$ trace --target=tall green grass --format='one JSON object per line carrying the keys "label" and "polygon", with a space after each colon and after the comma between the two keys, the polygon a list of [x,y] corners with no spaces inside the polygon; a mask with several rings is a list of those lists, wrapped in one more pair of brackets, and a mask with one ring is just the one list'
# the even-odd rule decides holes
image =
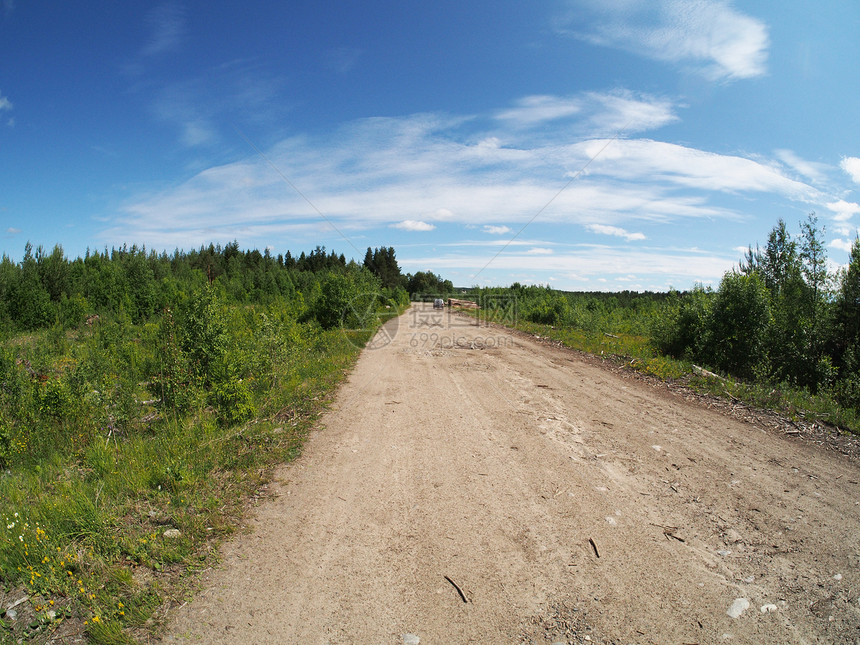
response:
{"label": "tall green grass", "polygon": [[321,329],[315,322],[299,323],[287,306],[229,306],[214,304],[212,337],[207,375],[172,334],[167,318],[135,326],[122,315],[70,333],[57,328],[5,340],[0,353],[0,575],[4,591],[29,596],[26,623],[0,617],[0,641],[41,641],[70,629],[96,643],[132,643],[136,629],[153,630],[152,613],[170,598],[181,596],[188,583],[188,575],[210,556],[212,544],[232,532],[250,496],[267,482],[273,466],[296,457],[308,432],[372,333]]}
{"label": "tall green grass", "polygon": [[489,321],[507,325],[528,333],[559,342],[567,347],[605,358],[628,369],[672,383],[684,385],[700,393],[736,400],[753,406],[775,411],[794,421],[814,421],[830,425],[840,431],[860,433],[860,417],[855,409],[840,405],[833,394],[825,390],[814,393],[804,388],[785,383],[750,382],[724,375],[720,378],[709,377],[696,370],[690,361],[676,359],[659,352],[651,332],[663,313],[666,294],[568,294],[537,287],[513,287],[509,289],[474,289],[470,296],[484,307],[478,312],[463,312]]}

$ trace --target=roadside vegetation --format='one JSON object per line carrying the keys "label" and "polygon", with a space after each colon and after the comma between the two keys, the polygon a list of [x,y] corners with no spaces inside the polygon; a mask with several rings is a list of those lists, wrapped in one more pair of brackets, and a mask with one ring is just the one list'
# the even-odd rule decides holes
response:
{"label": "roadside vegetation", "polygon": [[699,286],[689,292],[651,293],[565,293],[545,287],[514,285],[505,289],[472,289],[467,296],[482,305],[480,315],[594,354],[614,357],[635,369],[667,380],[682,381],[694,388],[785,413],[789,418],[821,421],[860,434],[860,240],[855,241],[847,268],[830,274],[821,230],[814,215],[808,216],[793,237],[782,219],[771,231],[764,247],[749,248],[740,266],[725,274],[717,290]]}
{"label": "roadside vegetation", "polygon": [[190,573],[203,566],[217,541],[234,530],[249,499],[264,494],[272,467],[297,455],[305,435],[381,321],[409,305],[393,249],[384,251],[385,265],[367,268],[321,248],[298,258],[241,250],[234,244],[160,256],[132,246],[69,261],[58,246],[50,253],[28,247],[22,262],[0,261],[0,550],[0,642],[40,642],[63,636],[83,635],[93,643],[123,643],[157,627],[158,609],[187,591]]}
{"label": "roadside vegetation", "polygon": [[93,643],[129,643],[158,629],[159,610],[187,593],[194,572],[209,565],[216,542],[235,530],[248,502],[265,494],[273,466],[297,456],[307,432],[382,321],[407,307],[410,293],[421,298],[454,294],[480,302],[479,316],[607,358],[660,379],[777,410],[792,418],[817,420],[860,433],[860,240],[855,242],[847,269],[829,274],[821,229],[811,215],[793,238],[782,220],[772,230],[764,248],[750,248],[742,265],[727,273],[716,290],[700,287],[684,293],[566,293],[538,286],[472,289],[465,295],[433,272],[402,275],[393,248],[368,249],[361,265],[320,247],[298,257],[240,250],[237,243],[159,255],[136,247],[107,250],[69,261],[59,246],[49,252],[27,246],[22,261],[0,260],[0,573],[0,642],[42,642],[52,638],[83,635]]}

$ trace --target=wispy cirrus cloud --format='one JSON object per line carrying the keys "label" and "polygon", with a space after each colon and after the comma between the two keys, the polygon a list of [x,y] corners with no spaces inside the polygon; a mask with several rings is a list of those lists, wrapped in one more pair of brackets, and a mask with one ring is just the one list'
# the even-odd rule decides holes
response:
{"label": "wispy cirrus cloud", "polygon": [[[504,253],[498,256],[492,265],[497,269],[519,271],[543,271],[548,270],[560,273],[574,273],[584,281],[594,281],[603,276],[655,275],[682,279],[689,274],[719,278],[736,260],[733,254],[720,255],[693,249],[682,250],[672,249],[643,249],[632,251],[627,247],[618,248],[607,245],[579,245],[562,252],[547,254],[523,252]],[[476,272],[482,270],[493,256],[488,254],[453,254],[413,259],[398,259],[399,263],[407,267],[427,267],[436,270],[447,270],[458,269]]]}
{"label": "wispy cirrus cloud", "polygon": [[[266,160],[255,154],[203,170],[181,184],[129,198],[102,236],[107,243],[141,240],[170,247],[237,239],[244,245],[269,244],[280,234],[291,244],[339,238],[334,229],[348,237],[391,236],[393,231],[419,232],[435,246],[443,242],[434,231],[438,222],[445,222],[446,236],[458,226],[464,231],[477,229],[494,238],[461,243],[481,258],[480,249],[505,247],[500,262],[518,248],[517,258],[553,260],[538,266],[582,275],[579,260],[562,261],[572,252],[544,241],[509,240],[510,235],[526,226],[551,226],[573,240],[584,227],[596,234],[618,239],[617,248],[630,250],[630,242],[657,238],[679,222],[691,218],[739,222],[751,216],[734,206],[758,195],[801,205],[835,203],[811,185],[787,175],[775,160],[726,155],[650,139],[595,139],[575,134],[576,124],[553,141],[520,137],[517,123],[473,115],[414,114],[402,117],[370,118],[350,122],[331,132],[287,138],[265,150]],[[665,250],[636,247],[653,267],[662,266]],[[714,253],[706,266],[728,269],[737,259],[731,250],[731,259]],[[464,121],[489,123],[486,130],[463,131]],[[302,196],[283,180],[281,174],[302,191]],[[582,113],[579,119],[592,120],[596,113]],[[531,249],[552,249],[553,253],[527,252]],[[706,265],[689,264],[690,273]],[[586,174],[576,174],[590,160]],[[590,97],[568,97],[588,103]]]}
{"label": "wispy cirrus cloud", "polygon": [[[13,105],[11,101],[0,93],[0,114],[5,112],[7,113],[13,111]],[[15,118],[10,116],[6,118],[6,125],[9,127],[13,127],[15,124]]]}
{"label": "wispy cirrus cloud", "polygon": [[[726,0],[570,0],[569,5],[575,10],[558,19],[559,31],[597,45],[620,49],[646,57],[691,68],[710,79],[720,81],[757,77],[766,73],[769,42],[768,27],[761,21],[737,10]],[[579,22],[583,11],[587,12],[589,21]]]}
{"label": "wispy cirrus cloud", "polygon": [[515,130],[526,129],[542,126],[548,122],[565,122],[574,124],[580,134],[587,133],[613,134],[622,130],[627,133],[656,129],[680,119],[675,112],[676,105],[669,99],[622,89],[607,92],[589,92],[563,97],[540,95],[521,98],[512,106],[496,113],[496,119]]}
{"label": "wispy cirrus cloud", "polygon": [[360,49],[349,47],[339,47],[324,52],[324,63],[327,68],[339,74],[345,74],[353,70],[356,66],[362,53]]}
{"label": "wispy cirrus cloud", "polygon": [[[224,126],[225,122],[244,123],[251,121],[258,123],[272,122],[284,109],[275,98],[282,84],[281,79],[269,75],[261,71],[257,65],[249,61],[234,60],[210,69],[203,74],[191,79],[171,82],[153,91],[150,97],[150,111],[157,120],[177,128],[179,141],[183,146],[192,148],[221,143],[226,133]],[[231,137],[235,133],[228,128]]]}
{"label": "wispy cirrus cloud", "polygon": [[168,53],[177,49],[181,43],[185,33],[185,8],[175,2],[158,6],[151,10],[146,17],[146,24],[149,30],[148,38],[141,50],[141,55],[145,57],[155,57]]}
{"label": "wispy cirrus cloud", "polygon": [[779,160],[802,176],[817,183],[823,183],[826,179],[829,168],[824,164],[803,159],[791,150],[783,149],[775,150],[775,155]]}
{"label": "wispy cirrus cloud", "polygon": [[[409,117],[359,120],[329,135],[289,138],[267,151],[267,157],[328,215],[358,227],[395,224],[405,219],[425,222],[437,219],[489,226],[527,221],[554,196],[569,175],[603,149],[584,176],[569,186],[541,216],[543,220],[591,223],[597,218],[611,226],[631,218],[665,222],[680,217],[737,217],[736,213],[711,201],[719,193],[767,192],[802,200],[814,195],[814,188],[780,174],[774,167],[741,157],[722,155],[652,140],[620,140],[607,147],[605,140],[574,141],[565,144],[486,148],[483,141],[461,141],[454,136],[460,118],[413,114]],[[205,170],[179,186],[133,199],[125,206],[119,221],[132,229],[175,228],[178,222],[193,223],[268,221],[273,219],[300,220],[319,217],[259,158],[250,158]]]}
{"label": "wispy cirrus cloud", "polygon": [[820,192],[811,185],[787,176],[771,164],[740,156],[713,153],[676,144],[645,139],[615,141],[606,148],[606,141],[595,140],[582,143],[583,158],[590,158],[602,152],[588,170],[592,173],[605,173],[619,179],[654,181],[710,191],[731,192],[772,192],[787,195],[793,199],[813,201],[821,197]]}

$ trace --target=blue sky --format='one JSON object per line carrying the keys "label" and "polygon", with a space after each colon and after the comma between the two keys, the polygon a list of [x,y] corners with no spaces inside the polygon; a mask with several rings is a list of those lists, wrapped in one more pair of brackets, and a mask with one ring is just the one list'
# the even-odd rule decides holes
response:
{"label": "blue sky", "polygon": [[506,0],[219,2],[132,3],[0,0],[0,251],[18,260],[27,241],[49,248],[60,242],[69,256],[124,243],[169,251],[237,240],[243,248],[308,251],[318,244],[361,260],[367,247],[394,246],[403,271],[433,270],[458,285],[536,283],[574,290],[661,290],[717,283],[749,244],[762,243],[780,216],[794,233],[810,211],[820,217],[833,267],[844,263],[860,222],[860,84],[856,35],[860,32],[860,3],[837,0],[733,3],[719,0]]}

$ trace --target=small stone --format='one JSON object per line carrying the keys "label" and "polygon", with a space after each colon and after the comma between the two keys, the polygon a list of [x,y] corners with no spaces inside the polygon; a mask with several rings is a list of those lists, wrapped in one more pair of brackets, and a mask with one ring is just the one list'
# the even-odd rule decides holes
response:
{"label": "small stone", "polygon": [[841,581],[842,579],[842,575],[840,574],[835,574],[833,577],[833,579],[837,581]]}
{"label": "small stone", "polygon": [[617,525],[617,520],[613,517],[608,515],[605,519],[607,523],[613,526]]}
{"label": "small stone", "polygon": [[736,598],[727,611],[727,615],[732,618],[735,619],[741,616],[743,612],[750,607],[750,603],[748,599],[744,598]]}
{"label": "small stone", "polygon": [[732,552],[729,550],[718,550],[717,553],[719,555],[725,557],[731,554]]}
{"label": "small stone", "polygon": [[167,530],[163,533],[163,537],[167,539],[175,539],[181,537],[181,533],[178,529],[172,528]]}
{"label": "small stone", "polygon": [[6,617],[10,620],[15,620],[17,617],[17,611],[14,609],[7,609],[5,613]]}
{"label": "small stone", "polygon": [[749,576],[745,578],[744,577],[743,582],[747,584],[751,584],[754,582],[755,578],[754,576]]}
{"label": "small stone", "polygon": [[774,604],[765,604],[767,605],[763,605],[760,609],[761,613],[772,613],[778,611],[778,607]]}
{"label": "small stone", "polygon": [[652,445],[651,448],[658,452],[662,451],[662,447],[659,445]]}
{"label": "small stone", "polygon": [[743,540],[742,536],[735,530],[731,528],[726,530],[724,535],[725,539],[729,542],[734,543],[742,542]]}
{"label": "small stone", "polygon": [[404,645],[419,645],[420,641],[420,637],[414,634],[407,633],[402,635]]}

